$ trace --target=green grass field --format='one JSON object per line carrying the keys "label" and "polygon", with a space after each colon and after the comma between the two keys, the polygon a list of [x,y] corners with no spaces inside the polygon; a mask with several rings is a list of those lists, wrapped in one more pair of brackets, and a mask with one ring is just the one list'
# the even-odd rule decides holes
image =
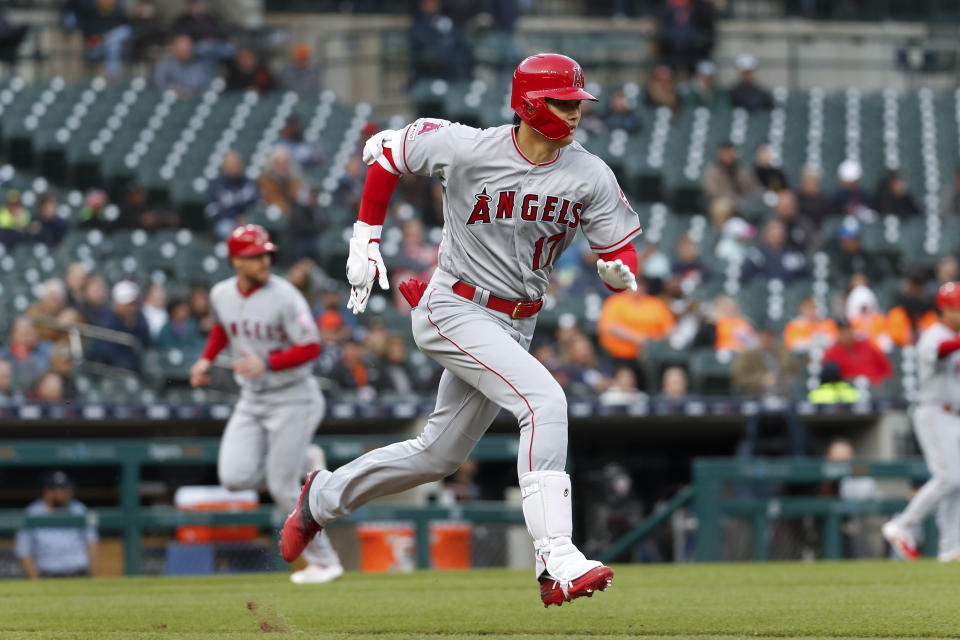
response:
{"label": "green grass field", "polygon": [[294,586],[282,574],[199,578],[129,578],[36,582],[0,581],[0,637],[5,640],[38,639],[242,639],[263,637],[264,632],[306,634],[312,638],[411,638],[450,639],[511,637],[531,640],[563,636],[600,638],[649,637],[743,638],[783,637],[960,638],[960,566],[933,563],[841,562],[809,564],[782,564],[617,566],[614,585],[607,593],[544,610],[530,572],[498,570],[380,575],[352,573],[330,585]]}

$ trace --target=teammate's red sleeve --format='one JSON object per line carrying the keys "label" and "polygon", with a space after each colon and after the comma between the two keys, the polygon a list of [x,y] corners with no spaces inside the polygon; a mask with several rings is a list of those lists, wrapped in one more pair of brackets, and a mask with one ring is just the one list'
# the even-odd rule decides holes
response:
{"label": "teammate's red sleeve", "polygon": [[272,353],[268,356],[267,361],[268,368],[273,371],[288,369],[304,364],[318,357],[320,353],[320,347],[319,343],[293,345],[285,350]]}
{"label": "teammate's red sleeve", "polygon": [[229,343],[229,338],[223,326],[219,324],[213,326],[209,335],[207,343],[202,357],[208,360],[214,360],[217,356]]}
{"label": "teammate's red sleeve", "polygon": [[[616,251],[603,254],[599,254],[599,258],[609,262],[610,261],[621,260],[623,264],[627,266],[636,278],[638,275],[639,262],[635,247],[632,243],[628,243]],[[618,292],[622,289],[614,289],[604,282],[604,285],[611,291]]]}
{"label": "teammate's red sleeve", "polygon": [[[388,206],[400,176],[392,173],[387,170],[378,163],[368,166],[360,208],[358,220],[371,225],[383,225],[385,220]],[[390,149],[383,148],[384,157],[395,167]]]}
{"label": "teammate's red sleeve", "polygon": [[954,352],[960,349],[960,336],[943,341],[939,344],[937,355],[939,359],[945,358]]}

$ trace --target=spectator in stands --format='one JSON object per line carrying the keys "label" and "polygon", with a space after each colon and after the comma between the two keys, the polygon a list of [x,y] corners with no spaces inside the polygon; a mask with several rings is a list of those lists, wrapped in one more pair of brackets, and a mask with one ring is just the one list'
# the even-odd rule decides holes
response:
{"label": "spectator in stands", "polygon": [[877,210],[880,214],[893,214],[901,217],[916,216],[922,212],[914,199],[904,178],[898,171],[890,170],[879,184],[874,199]]}
{"label": "spectator in stands", "polygon": [[191,313],[191,317],[195,320],[198,330],[204,338],[209,334],[213,327],[215,322],[211,307],[208,288],[204,285],[199,283],[193,285],[190,290],[189,299]]}
{"label": "spectator in stands", "polygon": [[154,85],[161,91],[172,90],[176,93],[178,97],[183,98],[205,91],[213,79],[213,73],[209,63],[194,55],[192,39],[187,35],[179,35],[174,38],[170,46],[168,54],[156,62],[153,72]]}
{"label": "spectator in stands", "polygon": [[84,289],[88,276],[88,272],[85,264],[81,261],[74,261],[68,265],[65,274],[64,283],[65,281],[67,296],[67,305],[76,308],[84,299]]}
{"label": "spectator in stands", "polygon": [[108,203],[108,197],[106,192],[101,189],[90,189],[85,196],[84,207],[80,210],[78,227],[89,229],[98,229],[102,231],[110,230],[113,226],[113,222],[107,218],[106,211],[106,207]]}
{"label": "spectator in stands", "polygon": [[270,153],[266,166],[259,179],[258,184],[261,198],[266,204],[278,207],[283,214],[288,214],[297,201],[299,196],[302,184],[302,178],[297,167],[292,164],[290,150],[284,146],[276,146]]}
{"label": "spectator in stands", "polygon": [[602,347],[616,360],[624,366],[636,367],[638,359],[642,353],[643,345],[649,340],[660,340],[666,338],[675,326],[675,321],[669,309],[661,299],[648,293],[648,285],[643,278],[639,278],[637,291],[628,290],[611,296],[605,300],[597,326],[598,339]]}
{"label": "spectator in stands", "polygon": [[397,280],[401,281],[410,277],[414,277],[423,281],[429,281],[437,265],[438,257],[438,245],[427,240],[423,223],[418,218],[412,218],[403,222],[403,238],[400,250],[394,258],[394,268],[398,272]]}
{"label": "spectator in stands", "polygon": [[828,216],[838,212],[831,201],[821,190],[821,175],[818,169],[806,166],[801,177],[800,191],[797,197],[798,210],[800,215],[817,226]]}
{"label": "spectator in stands", "polygon": [[245,46],[237,49],[234,59],[228,66],[225,82],[227,91],[255,91],[259,93],[267,93],[276,89],[276,82],[269,68],[260,60],[260,56],[253,48]]}
{"label": "spectator in stands", "polygon": [[363,192],[363,187],[366,174],[366,167],[362,160],[355,156],[351,156],[347,162],[344,175],[339,180],[336,193],[337,200],[346,206],[349,211],[358,211]]}
{"label": "spectator in stands", "polygon": [[243,160],[238,151],[231,150],[224,154],[220,175],[210,183],[207,193],[206,215],[216,236],[224,239],[241,223],[247,212],[256,202],[259,196],[257,183],[246,175]]}
{"label": "spectator in stands", "polygon": [[318,205],[318,198],[321,192],[319,186],[311,185],[309,189],[309,195],[305,198],[296,200],[288,215],[286,228],[283,233],[284,246],[290,248],[285,257],[287,260],[313,259],[317,257],[317,239],[325,230],[328,226],[328,221],[323,209]]}
{"label": "spectator in stands", "polygon": [[75,362],[74,358],[69,346],[65,344],[59,344],[54,347],[51,355],[49,371],[59,375],[61,380],[61,391],[63,399],[68,400],[75,400],[78,396],[78,390],[75,382],[73,378]]}
{"label": "spectator in stands", "polygon": [[380,372],[368,356],[363,343],[355,339],[349,339],[342,346],[342,355],[340,361],[335,364],[327,376],[343,390],[355,392],[362,398],[370,398],[376,395],[375,389],[380,383]]}
{"label": "spectator in stands", "polygon": [[179,228],[180,222],[178,213],[162,206],[149,203],[147,190],[138,181],[133,181],[128,187],[125,201],[120,211],[116,226],[122,228],[141,228],[149,231],[161,228]]}
{"label": "spectator in stands", "polygon": [[607,405],[627,405],[632,404],[646,397],[646,394],[639,389],[635,369],[624,366],[617,368],[609,385],[599,396],[600,403]]}
{"label": "spectator in stands", "polygon": [[723,142],[717,152],[716,161],[705,170],[703,178],[703,185],[704,191],[710,201],[720,197],[728,198],[735,203],[742,197],[756,193],[761,189],[753,172],[747,167],[742,165],[739,161],[736,148],[732,142]]}
{"label": "spectator in stands", "polygon": [[12,370],[13,386],[24,393],[31,389],[39,378],[49,367],[50,357],[52,348],[50,343],[39,341],[32,323],[28,316],[20,316],[15,319],[11,328],[9,345],[0,351],[0,359],[10,362]]}
{"label": "spectator in stands", "polygon": [[295,91],[305,96],[316,97],[323,92],[323,71],[320,66],[312,63],[313,51],[311,46],[306,43],[300,42],[293,45],[290,55],[290,63],[278,72],[278,81],[281,89],[285,91]]}
{"label": "spectator in stands", "polygon": [[[14,549],[27,576],[31,579],[50,577],[74,577],[95,575],[98,555],[98,537],[96,529],[91,527],[39,527],[18,530]],[[87,513],[87,508],[73,497],[73,484],[63,471],[55,471],[44,476],[42,483],[42,497],[26,507],[27,516],[48,515],[60,512],[81,516]]]}
{"label": "spectator in stands", "polygon": [[13,384],[13,375],[11,363],[9,359],[0,359],[0,403],[8,401],[19,393]]}
{"label": "spectator in stands", "polygon": [[954,179],[951,184],[944,189],[941,195],[941,215],[946,219],[960,217],[960,165],[954,170]]}
{"label": "spectator in stands", "polygon": [[67,340],[66,332],[56,326],[60,321],[60,316],[66,308],[67,297],[64,282],[57,278],[51,278],[43,283],[40,298],[28,307],[27,314],[33,324],[38,340],[52,342],[58,342]]}
{"label": "spectator in stands", "polygon": [[715,21],[713,3],[709,0],[663,0],[658,13],[658,22],[657,43],[661,62],[675,69],[681,69],[692,72],[698,61],[709,58],[714,45]]}
{"label": "spectator in stands", "polygon": [[684,106],[693,109],[700,107],[710,108],[727,102],[729,98],[724,91],[716,87],[716,64],[710,60],[702,60],[697,64],[695,75],[681,89]]}
{"label": "spectator in stands", "polygon": [[4,204],[0,211],[0,244],[15,245],[18,241],[22,240],[29,231],[32,217],[28,208],[21,202],[19,189],[10,189],[6,195]]}
{"label": "spectator in stands", "polygon": [[127,52],[133,34],[127,16],[116,0],[95,0],[79,13],[79,25],[82,31],[85,43],[84,53],[86,60],[93,62],[104,62],[106,75],[111,79],[117,79],[122,71],[123,59]]}
{"label": "spectator in stands", "polygon": [[960,262],[955,255],[946,255],[939,260],[935,268],[935,276],[934,281],[929,283],[928,288],[928,295],[933,296],[942,284],[950,282],[955,282],[960,279]]}
{"label": "spectator in stands", "polygon": [[795,353],[802,354],[807,354],[813,349],[824,349],[833,344],[836,339],[837,331],[836,323],[832,319],[822,317],[814,296],[807,296],[799,304],[799,315],[788,323],[785,328],[783,337],[786,348]]}
{"label": "spectator in stands", "polygon": [[128,2],[129,12],[129,19],[132,31],[132,36],[130,48],[130,58],[138,61],[147,59],[149,51],[160,46],[167,42],[169,32],[166,25],[161,22],[157,14],[157,8],[152,0],[135,0]]}
{"label": "spectator in stands", "polygon": [[[659,65],[654,70],[644,90],[644,103],[650,107],[667,107],[675,113],[679,111],[682,106],[670,67],[663,65]],[[608,120],[608,126],[612,129],[617,128],[610,125]]]}
{"label": "spectator in stands", "polygon": [[736,203],[733,198],[722,196],[709,200],[708,213],[711,222],[718,231],[722,230],[727,220],[737,216],[737,208]]}
{"label": "spectator in stands", "polygon": [[64,400],[63,379],[59,374],[52,371],[47,371],[41,375],[33,389],[29,395],[31,401],[42,403],[62,403]]}
{"label": "spectator in stands", "polygon": [[682,400],[687,397],[689,386],[687,372],[683,367],[677,366],[670,366],[665,368],[662,375],[661,390],[660,396],[672,400]]}
{"label": "spectator in stands", "polygon": [[108,302],[109,290],[106,282],[101,275],[92,275],[87,278],[84,284],[83,299],[76,305],[84,323],[103,327],[107,321],[109,310]]}
{"label": "spectator in stands", "polygon": [[772,152],[768,144],[764,143],[758,146],[755,153],[755,175],[762,188],[768,191],[778,192],[784,189],[788,186],[786,177],[782,170],[773,164],[773,159]]}
{"label": "spectator in stands", "polygon": [[60,217],[58,210],[58,203],[55,195],[49,192],[41,195],[38,201],[37,207],[38,217],[30,224],[30,230],[34,240],[44,244],[51,249],[59,246],[68,230],[68,225],[66,220]]}
{"label": "spectator in stands", "polygon": [[613,370],[598,358],[592,343],[588,337],[581,334],[575,338],[567,350],[563,370],[567,382],[564,386],[566,392],[573,396],[592,397],[608,388],[612,382]]}
{"label": "spectator in stands", "polygon": [[841,378],[840,369],[836,361],[823,363],[820,376],[820,385],[808,393],[808,401],[815,404],[845,404],[857,402],[860,398],[860,390]]}
{"label": "spectator in stands", "polygon": [[777,194],[777,200],[774,210],[775,217],[784,225],[786,236],[786,247],[790,250],[806,253],[811,249],[814,242],[815,228],[812,222],[800,215],[796,196],[790,189],[782,189]]}
{"label": "spectator in stands", "polygon": [[[449,494],[448,501],[459,502],[478,500],[482,498],[481,488],[476,481],[478,470],[477,461],[469,457],[451,476],[443,480],[443,486],[444,492]],[[443,503],[445,499],[441,496],[439,502]],[[446,504],[442,506],[451,506]]]}
{"label": "spectator in stands", "polygon": [[772,395],[780,397],[789,397],[791,380],[802,374],[802,368],[790,351],[778,341],[772,327],[764,326],[757,332],[758,344],[737,354],[733,361],[731,371],[733,388],[742,394],[755,396]]}
{"label": "spectator in stands", "polygon": [[18,59],[18,51],[29,31],[30,27],[26,24],[15,25],[10,22],[7,9],[0,9],[0,62],[10,65],[12,71]]}
{"label": "spectator in stands", "polygon": [[862,167],[857,160],[847,159],[838,166],[838,175],[841,185],[834,197],[834,211],[849,216],[853,216],[867,223],[873,219],[872,204],[868,196],[861,186],[860,182],[862,178]]}
{"label": "spectator in stands", "polygon": [[422,79],[443,79],[448,81],[467,80],[472,78],[473,52],[465,33],[454,22],[450,16],[443,14],[441,0],[419,0],[418,9],[413,18],[410,35],[411,43],[412,82]]}
{"label": "spectator in stands", "polygon": [[881,283],[893,276],[893,271],[888,261],[881,256],[868,254],[863,248],[861,242],[861,224],[855,217],[849,216],[843,220],[838,230],[836,243],[828,249],[831,275],[835,283],[846,283],[853,274],[863,274],[870,283]]}
{"label": "spectator in stands", "polygon": [[308,168],[321,165],[326,162],[326,155],[322,146],[317,142],[310,142],[305,139],[301,120],[297,115],[290,115],[280,132],[277,141],[277,145],[283,145],[289,148],[292,160],[301,167]]}
{"label": "spectator in stands", "polygon": [[[608,291],[601,282],[597,282],[597,278],[592,276],[596,269],[597,255],[591,251],[588,243],[584,243],[577,253],[577,261],[566,274],[569,278],[568,283],[561,283],[558,292],[564,299],[581,299],[590,294],[605,296]],[[565,274],[553,272],[559,277]],[[566,252],[562,258],[566,257]]]}
{"label": "spectator in stands", "polygon": [[710,271],[699,256],[698,246],[689,235],[682,235],[677,244],[677,254],[671,266],[672,276],[677,279],[682,292],[689,295],[710,279]]}
{"label": "spectator in stands", "polygon": [[778,279],[786,283],[805,276],[809,273],[806,257],[803,253],[787,245],[786,226],[778,219],[774,219],[767,222],[762,232],[760,245],[753,247],[748,251],[743,269],[743,277],[746,281],[756,277],[766,279]]}
{"label": "spectator in stands", "polygon": [[[741,263],[745,260],[750,249],[750,242],[756,234],[756,229],[742,218],[738,217],[731,217],[725,221],[722,227],[722,235],[715,249],[715,255],[722,260],[729,263],[734,262]],[[717,200],[729,201],[725,197]]]}
{"label": "spectator in stands", "polygon": [[114,285],[111,294],[113,306],[104,328],[129,335],[129,342],[99,340],[95,343],[91,358],[111,366],[136,371],[140,371],[141,351],[150,346],[151,342],[148,325],[138,303],[139,295],[139,287],[130,280],[122,280]]}
{"label": "spectator in stands", "polygon": [[615,130],[619,129],[631,133],[638,132],[641,128],[641,123],[639,118],[631,106],[622,90],[616,90],[611,95],[609,107],[604,119],[606,129],[611,130]]}
{"label": "spectator in stands", "polygon": [[922,269],[915,268],[910,270],[902,280],[896,298],[894,307],[887,313],[886,320],[887,332],[896,346],[903,347],[915,343],[921,333],[938,321],[938,316],[934,306],[934,299],[926,293],[927,273]]}
{"label": "spectator in stands", "polygon": [[164,285],[155,283],[148,288],[143,302],[142,311],[148,327],[151,340],[156,340],[164,326],[168,323],[169,317],[167,306],[167,294]]}
{"label": "spectator in stands", "polygon": [[604,133],[607,129],[605,116],[596,112],[593,101],[583,101],[581,104],[581,115],[577,130],[581,129],[590,134]]}
{"label": "spectator in stands", "polygon": [[889,352],[893,347],[893,342],[889,334],[885,315],[880,310],[876,294],[867,286],[860,284],[852,288],[847,296],[845,303],[845,316],[857,335],[867,339],[884,352]]}
{"label": "spectator in stands", "polygon": [[168,311],[169,319],[160,331],[156,339],[156,346],[162,350],[177,349],[187,352],[192,352],[203,347],[204,341],[198,329],[196,320],[192,317],[189,303],[184,299],[175,299],[169,303]]}
{"label": "spectator in stands", "polygon": [[859,377],[863,376],[874,386],[879,385],[893,374],[893,368],[887,357],[869,339],[858,337],[849,323],[845,318],[837,321],[838,329],[837,342],[825,352],[823,360],[824,365],[831,362],[835,363],[839,367],[842,380],[852,381]]}
{"label": "spectator in stands", "polygon": [[402,335],[395,333],[388,335],[380,366],[380,374],[377,381],[377,390],[382,393],[389,392],[404,395],[416,392],[421,390],[421,386],[408,360],[406,339]]}
{"label": "spectator in stands", "polygon": [[229,32],[217,17],[208,12],[205,2],[201,0],[185,0],[183,7],[184,11],[175,18],[170,28],[175,35],[184,35],[189,36],[194,44],[194,51],[198,57],[217,62],[231,58],[235,52],[233,45],[228,42]]}
{"label": "spectator in stands", "polygon": [[311,258],[303,258],[297,260],[290,265],[286,272],[285,277],[304,297],[311,309],[313,309],[315,301],[314,290],[315,281],[314,272],[320,270]]}
{"label": "spectator in stands", "polygon": [[724,294],[716,297],[712,304],[712,314],[713,320],[710,331],[714,333],[713,347],[718,351],[740,352],[755,345],[757,341],[756,333],[750,323],[744,318],[739,305],[735,298]]}
{"label": "spectator in stands", "polygon": [[736,60],[736,67],[739,74],[738,82],[732,87],[730,94],[732,105],[750,111],[775,108],[773,97],[770,91],[756,83],[755,74],[757,67],[757,58],[751,54],[745,53],[738,56]]}

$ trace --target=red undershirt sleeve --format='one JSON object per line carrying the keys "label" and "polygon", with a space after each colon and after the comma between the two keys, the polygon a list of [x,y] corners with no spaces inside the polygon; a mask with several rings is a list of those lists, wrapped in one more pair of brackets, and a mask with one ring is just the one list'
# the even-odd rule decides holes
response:
{"label": "red undershirt sleeve", "polygon": [[[378,163],[368,166],[359,213],[358,220],[371,225],[383,225],[384,223],[389,203],[400,176],[399,171],[395,174],[390,172]],[[383,148],[384,156],[395,169],[391,152],[389,148]]]}
{"label": "red undershirt sleeve", "polygon": [[954,352],[960,349],[960,336],[943,341],[939,345],[937,353],[938,359],[942,359],[948,356]]}
{"label": "red undershirt sleeve", "polygon": [[219,324],[213,326],[208,338],[208,340],[202,357],[210,361],[214,360],[217,356],[229,343],[229,338],[223,326]]}
{"label": "red undershirt sleeve", "polygon": [[272,353],[268,356],[267,360],[268,368],[273,371],[288,369],[304,364],[318,357],[320,353],[320,347],[319,343],[303,344],[293,345],[285,350]]}
{"label": "red undershirt sleeve", "polygon": [[[635,247],[632,243],[628,243],[616,251],[608,253],[601,254],[597,257],[606,261],[614,261],[618,259],[630,269],[634,276],[638,276],[638,272],[639,262]],[[617,292],[622,291],[622,289],[614,289],[604,282],[604,284],[609,290]]]}

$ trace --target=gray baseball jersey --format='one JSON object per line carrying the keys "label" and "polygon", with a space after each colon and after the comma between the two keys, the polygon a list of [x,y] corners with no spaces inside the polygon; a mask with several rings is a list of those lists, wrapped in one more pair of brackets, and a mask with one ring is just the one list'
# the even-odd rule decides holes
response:
{"label": "gray baseball jersey", "polygon": [[515,140],[515,129],[511,124],[482,130],[444,120],[419,119],[402,130],[402,139],[394,140],[393,162],[401,172],[439,177],[444,189],[444,225],[439,257],[440,268],[470,284],[482,287],[503,298],[538,300],[546,290],[555,261],[574,240],[577,229],[581,227],[594,253],[608,253],[626,246],[641,230],[637,214],[633,211],[607,164],[575,142],[560,149],[552,161],[536,165],[524,156]]}
{"label": "gray baseball jersey", "polygon": [[942,359],[937,356],[940,344],[946,340],[956,338],[958,334],[939,321],[923,332],[916,346],[918,365],[918,399],[921,404],[947,405],[960,406],[960,350]]}
{"label": "gray baseball jersey", "polygon": [[[300,292],[287,280],[272,274],[265,285],[246,295],[239,291],[236,276],[216,284],[211,291],[211,305],[217,321],[226,331],[234,354],[239,356],[244,350],[266,359],[271,353],[284,350],[293,345],[319,342],[319,333],[307,303]],[[281,371],[268,371],[254,379],[235,377],[244,394],[270,392],[280,393],[295,386],[311,375],[311,362]]]}

